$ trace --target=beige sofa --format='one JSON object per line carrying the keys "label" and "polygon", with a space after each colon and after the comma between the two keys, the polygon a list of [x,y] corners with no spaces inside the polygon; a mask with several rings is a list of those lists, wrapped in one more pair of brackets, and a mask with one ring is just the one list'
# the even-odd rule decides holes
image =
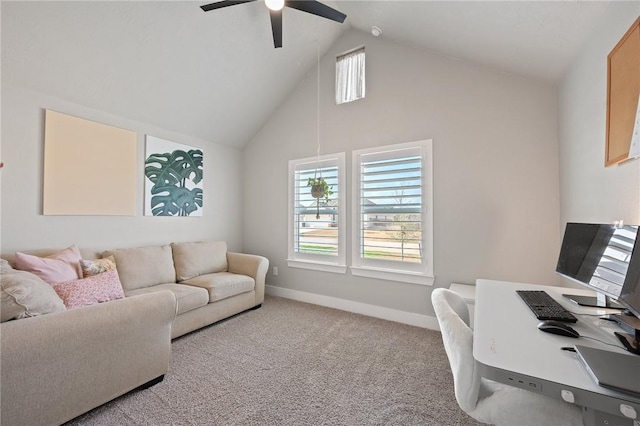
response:
{"label": "beige sofa", "polygon": [[155,383],[163,378],[169,367],[171,340],[171,325],[175,316],[176,299],[172,293],[165,291],[35,317],[3,322],[0,329],[0,421],[3,426],[20,425],[57,425],[69,420],[142,385]]}
{"label": "beige sofa", "polygon": [[111,256],[115,258],[119,277],[127,297],[167,290],[175,294],[178,302],[177,315],[172,328],[172,339],[246,310],[259,307],[264,302],[265,279],[269,263],[267,259],[261,256],[231,252],[227,251],[226,243],[222,241],[174,243],[168,245],[110,250],[103,253],[103,257]]}
{"label": "beige sofa", "polygon": [[[260,256],[228,252],[224,242],[197,242],[104,251],[103,257],[111,255],[115,258],[117,270],[126,298],[104,303],[27,318],[2,322],[0,329],[0,421],[2,425],[45,425],[60,424],[140,386],[152,385],[163,378],[169,367],[171,339],[246,310],[259,307],[264,299],[264,283],[269,261]],[[38,255],[45,256],[52,251],[38,251]],[[83,257],[91,257],[87,250],[82,250]],[[4,256],[11,262],[12,255]]]}

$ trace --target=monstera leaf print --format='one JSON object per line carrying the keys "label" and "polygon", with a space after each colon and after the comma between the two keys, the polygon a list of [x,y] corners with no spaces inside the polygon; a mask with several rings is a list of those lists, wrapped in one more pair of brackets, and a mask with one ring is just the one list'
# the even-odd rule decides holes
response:
{"label": "monstera leaf print", "polygon": [[202,206],[202,190],[199,188],[190,189],[173,186],[168,186],[158,187],[154,186],[152,189],[151,209],[154,216],[187,216]]}
{"label": "monstera leaf print", "polygon": [[194,184],[198,184],[202,180],[203,174],[203,155],[201,150],[190,150],[187,152],[177,150],[173,152],[173,156],[174,156],[172,164],[176,169],[180,170],[181,179],[191,180]]}
{"label": "monstera leaf print", "polygon": [[185,215],[189,215],[198,209],[202,207],[203,201],[203,194],[202,189],[198,188],[194,188],[187,193],[181,194],[176,201],[177,203],[185,214]]}
{"label": "monstera leaf print", "polygon": [[172,160],[173,158],[173,153],[164,153],[160,154],[153,154],[148,157],[145,162],[145,176],[154,183],[154,187],[158,185],[162,186],[175,185],[181,181],[182,177],[179,169],[175,167]]}
{"label": "monstera leaf print", "polygon": [[195,149],[193,150],[175,150],[170,153],[157,153],[150,155],[145,162],[145,175],[153,184],[151,191],[151,211],[154,216],[188,216],[203,206],[203,194],[201,188],[191,188],[201,182],[203,178],[203,154],[201,150]]}
{"label": "monstera leaf print", "polygon": [[186,152],[182,150],[176,150],[171,153],[153,154],[148,157],[145,163],[145,174],[154,184],[169,185],[174,185],[183,180],[191,180],[194,184],[198,184],[202,180],[203,172],[203,155],[201,150],[190,150]]}

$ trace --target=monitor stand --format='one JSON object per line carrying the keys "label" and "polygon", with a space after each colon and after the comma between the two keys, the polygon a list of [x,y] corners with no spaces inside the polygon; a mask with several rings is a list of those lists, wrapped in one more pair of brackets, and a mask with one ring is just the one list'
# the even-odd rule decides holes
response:
{"label": "monitor stand", "polygon": [[628,351],[635,354],[640,355],[640,340],[634,336],[629,334],[624,333],[614,332],[625,348]]}
{"label": "monitor stand", "polygon": [[625,308],[614,300],[607,296],[597,293],[597,296],[584,296],[568,294],[562,294],[566,299],[581,306],[590,307],[599,307],[603,308],[624,310]]}

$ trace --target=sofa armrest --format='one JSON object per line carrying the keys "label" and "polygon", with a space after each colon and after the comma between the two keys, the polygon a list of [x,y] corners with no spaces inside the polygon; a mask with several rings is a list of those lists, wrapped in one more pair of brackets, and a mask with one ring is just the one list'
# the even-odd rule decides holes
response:
{"label": "sofa armrest", "polygon": [[265,280],[269,265],[269,260],[264,257],[256,255],[232,252],[227,252],[228,272],[246,275],[252,277],[255,281],[256,305],[262,304],[264,300],[265,284]]}
{"label": "sofa armrest", "polygon": [[2,323],[0,330],[1,368],[0,377],[1,391],[0,411],[3,425],[29,425],[60,424],[73,418],[165,374],[169,366],[171,343],[171,326],[176,314],[176,299],[171,291],[152,293],[46,315]]}

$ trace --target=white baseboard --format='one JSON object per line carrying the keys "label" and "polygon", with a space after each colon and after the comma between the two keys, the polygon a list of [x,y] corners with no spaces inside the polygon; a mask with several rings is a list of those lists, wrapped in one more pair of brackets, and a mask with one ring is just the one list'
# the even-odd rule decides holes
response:
{"label": "white baseboard", "polygon": [[274,296],[286,298],[302,302],[314,304],[359,314],[410,325],[435,330],[439,330],[438,320],[432,316],[402,311],[394,309],[347,300],[311,293],[274,286],[266,285],[265,290],[266,294]]}

